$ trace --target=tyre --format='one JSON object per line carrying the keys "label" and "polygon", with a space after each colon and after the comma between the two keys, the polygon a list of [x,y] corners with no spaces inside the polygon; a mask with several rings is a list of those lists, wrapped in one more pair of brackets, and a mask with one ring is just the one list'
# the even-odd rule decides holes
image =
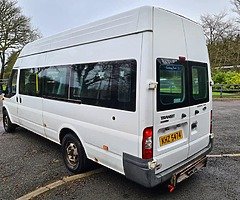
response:
{"label": "tyre", "polygon": [[68,170],[74,173],[80,173],[84,171],[85,171],[86,167],[87,159],[84,149],[80,141],[75,135],[71,134],[66,134],[63,139],[62,142],[62,151],[64,162]]}
{"label": "tyre", "polygon": [[6,110],[4,110],[3,113],[3,124],[5,131],[9,133],[14,131],[15,130],[17,126],[16,125],[12,123]]}

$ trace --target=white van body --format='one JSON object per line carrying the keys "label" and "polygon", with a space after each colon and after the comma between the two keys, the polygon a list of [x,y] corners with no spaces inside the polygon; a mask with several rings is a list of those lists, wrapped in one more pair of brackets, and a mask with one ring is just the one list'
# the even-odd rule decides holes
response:
{"label": "white van body", "polygon": [[[30,43],[24,47],[14,67],[9,87],[9,93],[4,97],[3,108],[12,123],[21,126],[54,142],[61,144],[64,134],[69,131],[75,134],[81,142],[87,158],[97,162],[124,175],[128,178],[147,187],[152,187],[170,179],[173,185],[189,176],[206,164],[206,156],[212,148],[211,118],[212,102],[210,64],[204,34],[201,26],[190,20],[178,15],[156,7],[146,6],[127,12]],[[64,83],[63,87],[67,87],[65,96],[54,96],[52,91],[46,91],[46,87],[50,88],[57,82],[53,76],[54,81],[45,74],[51,69],[52,74],[58,74],[58,66],[60,74],[68,74],[65,79],[59,80],[59,84]],[[122,69],[117,69],[116,73],[115,84],[109,77],[109,88],[111,80],[111,91],[107,87],[107,81],[99,83],[97,87],[102,89],[96,93],[96,83],[118,66]],[[37,73],[34,85],[37,94],[25,93],[28,73]],[[81,77],[91,92],[85,93],[83,100],[78,94],[83,86],[79,87]],[[92,79],[84,77],[83,70],[87,70],[90,66],[98,73]],[[59,85],[56,95],[63,94]],[[48,71],[43,73],[41,84],[39,79],[41,71]],[[103,64],[108,71],[103,71]],[[151,134],[147,139],[144,134]],[[120,85],[124,81],[124,88]],[[110,101],[112,106],[107,107]],[[128,73],[128,77],[124,77]]]}

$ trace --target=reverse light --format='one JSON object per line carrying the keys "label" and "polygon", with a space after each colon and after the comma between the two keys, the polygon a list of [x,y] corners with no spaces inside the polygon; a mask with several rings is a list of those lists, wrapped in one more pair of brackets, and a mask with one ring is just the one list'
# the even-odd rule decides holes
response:
{"label": "reverse light", "polygon": [[147,127],[149,128],[145,128],[143,132],[142,149],[142,158],[145,159],[149,159],[153,158],[153,128],[151,127]]}

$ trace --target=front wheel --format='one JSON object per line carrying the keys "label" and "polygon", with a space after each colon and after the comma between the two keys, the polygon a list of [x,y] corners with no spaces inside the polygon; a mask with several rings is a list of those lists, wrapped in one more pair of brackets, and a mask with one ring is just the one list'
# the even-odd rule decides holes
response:
{"label": "front wheel", "polygon": [[62,151],[64,162],[68,170],[74,173],[79,173],[84,171],[86,167],[87,158],[83,147],[79,139],[75,136],[71,134],[66,134],[63,139],[62,142]]}
{"label": "front wheel", "polygon": [[16,125],[12,123],[6,110],[4,110],[3,113],[3,124],[4,128],[7,133],[13,132],[16,128]]}

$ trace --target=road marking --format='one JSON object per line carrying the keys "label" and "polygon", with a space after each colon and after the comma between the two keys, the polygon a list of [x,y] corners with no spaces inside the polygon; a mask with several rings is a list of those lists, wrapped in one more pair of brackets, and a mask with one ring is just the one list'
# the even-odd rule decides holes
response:
{"label": "road marking", "polygon": [[43,187],[41,187],[17,199],[18,200],[29,200],[42,194],[53,189],[62,185],[69,182],[91,176],[95,174],[98,174],[103,172],[107,170],[104,168],[99,168],[101,169],[94,170],[86,173],[80,174],[75,175],[62,178],[62,179],[48,185]]}
{"label": "road marking", "polygon": [[240,153],[234,153],[232,154],[226,154],[212,155],[207,155],[207,157],[211,158],[224,157],[240,157]]}

